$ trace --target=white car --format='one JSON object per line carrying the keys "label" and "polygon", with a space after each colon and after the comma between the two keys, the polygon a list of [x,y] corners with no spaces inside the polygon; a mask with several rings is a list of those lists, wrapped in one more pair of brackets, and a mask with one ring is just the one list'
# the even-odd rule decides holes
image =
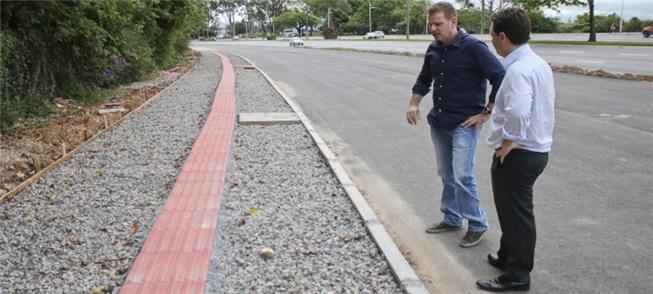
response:
{"label": "white car", "polygon": [[378,34],[377,36],[376,32],[367,32],[366,35],[363,36],[363,39],[376,39],[378,38]]}
{"label": "white car", "polygon": [[375,31],[374,33],[376,34],[377,38],[384,38],[385,36],[384,32],[382,31]]}
{"label": "white car", "polygon": [[301,38],[297,37],[294,37],[290,39],[289,44],[292,47],[303,47],[304,45],[303,39],[302,41]]}

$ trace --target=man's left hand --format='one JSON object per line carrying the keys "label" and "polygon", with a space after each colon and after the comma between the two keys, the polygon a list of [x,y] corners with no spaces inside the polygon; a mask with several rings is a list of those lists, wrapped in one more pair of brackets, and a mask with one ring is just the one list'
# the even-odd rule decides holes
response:
{"label": "man's left hand", "polygon": [[475,115],[470,117],[465,121],[463,122],[462,126],[466,128],[479,126],[484,123],[490,118],[489,114],[480,113],[480,114]]}
{"label": "man's left hand", "polygon": [[502,144],[498,151],[496,151],[495,156],[499,158],[501,164],[503,164],[505,157],[514,149],[519,147],[519,145],[515,142],[510,140],[502,139]]}

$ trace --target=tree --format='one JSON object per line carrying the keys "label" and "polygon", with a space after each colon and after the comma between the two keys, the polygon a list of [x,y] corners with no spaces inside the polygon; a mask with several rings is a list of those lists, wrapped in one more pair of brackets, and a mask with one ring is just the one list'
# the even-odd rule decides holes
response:
{"label": "tree", "polygon": [[314,25],[319,24],[320,20],[319,18],[312,15],[300,12],[294,11],[288,11],[283,13],[274,19],[273,22],[277,27],[285,27],[283,28],[291,27],[295,28],[299,32],[303,31],[301,29],[306,26],[311,27]]}
{"label": "tree", "polygon": [[[506,7],[513,1],[511,0],[480,0],[480,9],[481,13],[477,14],[480,16],[480,24],[479,26],[481,34],[484,33],[485,29],[489,29],[489,22],[486,22],[486,16],[490,15],[496,11]],[[463,9],[470,9],[475,7],[474,3],[477,1],[465,0],[456,0],[456,3],[461,4]],[[468,25],[468,28],[473,30],[471,26]]]}
{"label": "tree", "polygon": [[310,13],[317,16],[321,17],[326,20],[328,17],[331,27],[339,27],[343,24],[347,22],[348,18],[348,14],[352,13],[352,8],[348,0],[308,0],[307,2],[310,8]]}
{"label": "tree", "polygon": [[369,26],[369,4],[374,8],[371,11],[371,30],[376,31],[378,30],[386,32],[393,28],[398,27],[401,22],[405,20],[405,0],[367,0],[361,1],[363,5],[358,5],[352,16],[349,18],[348,27],[353,28],[357,28],[356,33],[363,33],[368,30]]}
{"label": "tree", "polygon": [[[425,25],[425,19],[427,12],[427,4],[423,1],[408,1],[410,14],[407,14],[406,3],[404,3],[399,7],[395,8],[393,12],[395,19],[400,19],[401,21],[396,24],[396,27],[399,28],[399,31],[405,33],[409,33],[408,30],[412,32],[422,32]],[[409,26],[405,25],[408,16]]]}
{"label": "tree", "polygon": [[512,2],[520,6],[529,11],[541,9],[542,7],[546,7],[556,9],[560,6],[566,5],[570,6],[581,5],[588,5],[589,11],[589,31],[590,35],[588,41],[591,42],[596,42],[595,18],[594,17],[594,0],[513,0]]}
{"label": "tree", "polygon": [[265,19],[265,21],[272,24],[272,33],[274,34],[276,31],[274,25],[273,19],[278,16],[282,14],[283,12],[287,10],[288,5],[290,4],[290,0],[253,0],[252,4],[254,7],[254,11],[263,15]]}
{"label": "tree", "polygon": [[640,32],[642,29],[644,22],[642,22],[639,18],[635,17],[633,17],[623,26],[625,26],[625,30],[623,31],[630,32]]}
{"label": "tree", "polygon": [[457,11],[458,23],[459,27],[465,28],[467,32],[473,34],[477,33],[481,25],[481,15],[483,12],[485,18],[489,18],[490,14],[486,11],[482,12],[479,8],[469,8],[465,9],[461,9]]}
{"label": "tree", "polygon": [[82,102],[88,102],[95,98],[98,88],[109,88],[121,83],[131,81],[158,68],[163,68],[177,61],[182,53],[186,52],[192,35],[207,24],[206,2],[199,0],[176,1],[105,0],[101,1],[0,1],[0,98],[0,131],[10,128],[17,122],[49,114],[52,97],[62,96]]}
{"label": "tree", "polygon": [[210,3],[211,10],[216,12],[220,15],[223,15],[231,28],[232,37],[236,35],[235,20],[236,15],[238,15],[240,8],[244,5],[244,0],[212,0]]}
{"label": "tree", "polygon": [[554,33],[558,31],[559,21],[555,18],[546,17],[542,11],[542,10],[527,11],[530,21],[531,19],[532,31],[534,33]]}

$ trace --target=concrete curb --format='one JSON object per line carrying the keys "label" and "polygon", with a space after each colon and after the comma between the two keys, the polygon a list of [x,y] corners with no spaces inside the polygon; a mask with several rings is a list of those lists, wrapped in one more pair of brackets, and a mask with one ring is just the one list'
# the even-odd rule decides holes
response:
{"label": "concrete curb", "polygon": [[386,230],[353,182],[350,177],[330,149],[317,132],[309,118],[303,112],[300,106],[293,100],[285,95],[266,73],[248,59],[240,55],[235,54],[256,68],[285,100],[299,117],[307,131],[309,132],[318,147],[345,190],[364,222],[368,231],[383,254],[388,262],[395,277],[406,292],[411,294],[428,293],[428,292],[394,242]]}

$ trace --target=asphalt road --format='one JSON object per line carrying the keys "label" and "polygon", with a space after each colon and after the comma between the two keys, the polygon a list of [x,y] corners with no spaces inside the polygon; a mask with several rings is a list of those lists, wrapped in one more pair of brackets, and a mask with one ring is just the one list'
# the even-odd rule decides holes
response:
{"label": "asphalt road", "polygon": [[[476,293],[475,280],[500,274],[486,263],[485,256],[498,247],[500,232],[492,198],[489,174],[492,150],[479,143],[476,171],[483,205],[487,211],[491,227],[486,239],[476,247],[464,249],[456,245],[464,232],[435,235],[425,234],[423,229],[441,218],[439,203],[440,182],[436,175],[434,154],[425,118],[415,128],[404,121],[411,87],[422,62],[419,58],[351,52],[213,45],[210,47],[241,54],[251,59],[274,79],[287,94],[297,101],[342,162],[403,251],[413,262],[420,277],[432,293]],[[535,186],[535,210],[539,235],[531,293],[649,293],[653,286],[653,250],[650,245],[653,240],[653,118],[653,83],[622,81],[556,73],[557,104],[555,140],[548,167]],[[433,104],[426,98],[420,110],[425,114]],[[488,136],[485,129],[481,138]]]}
{"label": "asphalt road", "polygon": [[[625,73],[653,75],[653,47],[621,46],[578,46],[556,45],[543,45],[533,44],[533,49],[550,63],[560,65],[569,65],[592,70],[602,69],[614,73]],[[409,52],[415,54],[424,53],[428,45],[426,41],[422,42],[381,41],[343,40],[306,40],[305,45],[312,48],[349,48],[359,50],[370,50],[400,52]],[[239,46],[274,47],[281,48],[288,47],[288,42],[284,40],[274,41],[245,40],[237,42],[227,41],[222,41],[207,43],[195,43],[199,44],[209,44],[213,43],[222,45]],[[487,44],[492,48],[491,42]]]}

